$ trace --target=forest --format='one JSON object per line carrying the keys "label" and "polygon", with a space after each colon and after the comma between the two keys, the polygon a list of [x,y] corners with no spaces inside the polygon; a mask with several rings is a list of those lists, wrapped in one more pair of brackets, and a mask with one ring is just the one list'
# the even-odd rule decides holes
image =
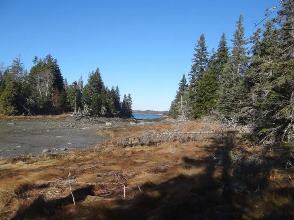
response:
{"label": "forest", "polygon": [[0,70],[0,114],[9,115],[59,114],[67,112],[82,112],[90,115],[110,117],[119,117],[128,118],[132,116],[132,99],[130,94],[124,96],[121,102],[120,92],[118,87],[113,87],[110,89],[105,85],[102,79],[101,74],[98,68],[90,73],[87,84],[84,86],[82,78],[70,84],[63,77],[59,66],[57,60],[50,55],[48,55],[43,59],[36,57],[33,60],[33,65],[29,72],[24,68],[20,58],[15,58],[12,63],[8,68]]}
{"label": "forest", "polygon": [[255,141],[262,144],[289,143],[294,140],[294,25],[294,1],[281,1],[280,6],[272,8],[267,11],[264,19],[256,25],[256,30],[249,38],[245,36],[243,21],[243,16],[240,16],[236,24],[236,29],[232,41],[232,45],[230,49],[225,33],[221,36],[217,50],[209,53],[207,47],[204,34],[201,35],[194,50],[192,64],[188,79],[183,75],[175,98],[171,105],[169,114],[175,118],[183,118],[196,119],[208,115],[213,116],[231,125],[240,124],[248,126],[251,130],[251,138]]}

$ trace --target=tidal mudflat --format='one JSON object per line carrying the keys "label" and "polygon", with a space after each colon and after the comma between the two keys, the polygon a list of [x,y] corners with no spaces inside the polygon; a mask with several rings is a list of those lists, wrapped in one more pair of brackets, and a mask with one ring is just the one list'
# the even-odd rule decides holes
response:
{"label": "tidal mudflat", "polygon": [[0,157],[7,157],[25,155],[31,154],[36,155],[45,153],[65,151],[69,149],[92,147],[104,141],[106,137],[97,134],[97,131],[110,124],[113,125],[112,121],[107,123],[103,121],[94,122],[92,121],[77,121],[69,117],[60,120],[48,119],[35,119],[29,120],[25,119],[17,120],[6,119],[0,121]]}

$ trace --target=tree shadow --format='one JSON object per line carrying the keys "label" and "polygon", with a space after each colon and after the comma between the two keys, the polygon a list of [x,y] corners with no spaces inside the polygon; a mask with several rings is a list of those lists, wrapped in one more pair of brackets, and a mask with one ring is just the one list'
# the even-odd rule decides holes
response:
{"label": "tree shadow", "polygon": [[[67,196],[62,198],[45,201],[44,197],[40,196],[31,203],[28,207],[20,209],[12,219],[12,220],[29,219],[39,218],[41,216],[50,218],[49,217],[54,215],[56,210],[61,209],[65,206],[73,203],[72,195],[71,194]],[[87,186],[85,187],[79,188],[73,191],[74,196],[76,202],[82,201],[89,195],[94,195],[93,191],[94,187],[92,186]]]}
{"label": "tree shadow", "polygon": [[[221,138],[214,139],[212,144],[205,148],[208,156],[201,159],[194,159],[190,157],[182,157],[182,167],[185,169],[191,169],[199,167],[204,167],[204,172],[196,175],[180,175],[159,184],[149,183],[145,183],[141,188],[144,192],[129,200],[118,200],[114,206],[108,207],[98,204],[91,208],[80,206],[78,212],[79,218],[84,217],[88,219],[179,219],[183,220],[188,219],[240,219],[242,212],[233,202],[232,198],[231,181],[231,163],[229,154],[234,145],[235,132],[229,132]],[[67,219],[72,219],[76,217],[77,213],[74,215],[68,215],[63,217]],[[216,174],[218,169],[222,169],[222,174],[217,176]]]}

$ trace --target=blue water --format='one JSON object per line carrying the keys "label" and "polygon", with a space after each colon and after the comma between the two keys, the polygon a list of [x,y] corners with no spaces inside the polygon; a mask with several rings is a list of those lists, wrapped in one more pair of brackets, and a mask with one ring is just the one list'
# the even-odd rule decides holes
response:
{"label": "blue water", "polygon": [[135,119],[142,120],[149,120],[158,119],[162,116],[161,115],[157,114],[146,114],[134,113],[133,115]]}

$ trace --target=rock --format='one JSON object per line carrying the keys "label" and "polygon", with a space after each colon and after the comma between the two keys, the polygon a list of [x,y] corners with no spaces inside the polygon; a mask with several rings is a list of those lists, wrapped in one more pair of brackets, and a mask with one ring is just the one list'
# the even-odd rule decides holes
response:
{"label": "rock", "polygon": [[105,125],[108,126],[112,126],[112,123],[110,122],[105,122]]}
{"label": "rock", "polygon": [[52,152],[51,151],[50,149],[46,149],[46,148],[42,150],[42,152],[43,154],[48,153]]}

